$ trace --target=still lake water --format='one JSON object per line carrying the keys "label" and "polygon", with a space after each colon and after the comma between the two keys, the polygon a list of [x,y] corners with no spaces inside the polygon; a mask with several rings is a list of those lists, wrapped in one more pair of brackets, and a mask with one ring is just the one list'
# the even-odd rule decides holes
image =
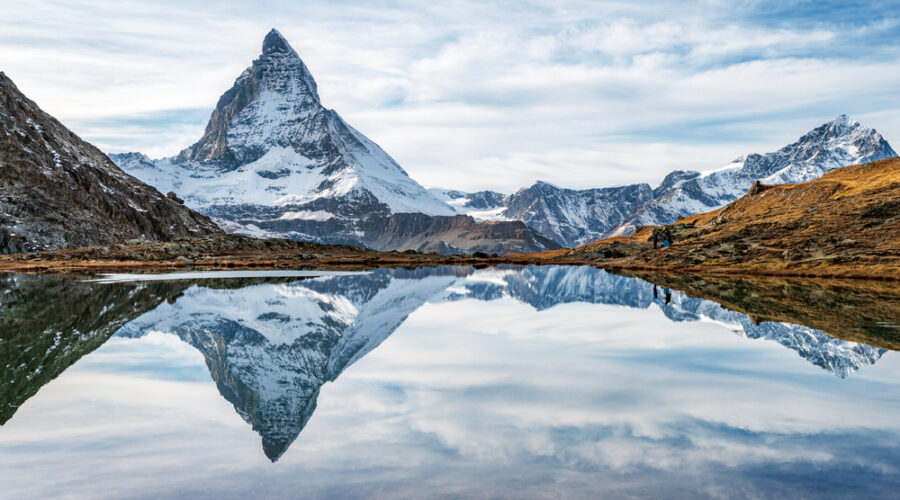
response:
{"label": "still lake water", "polygon": [[[357,273],[189,273],[148,280],[126,275],[91,282],[49,277],[0,275],[0,498],[264,497],[303,498],[495,497],[897,497],[900,486],[900,354],[890,349],[900,340],[892,295],[876,316],[834,327],[873,337],[879,346],[841,340],[802,324],[768,321],[644,281],[585,267],[444,268]],[[821,321],[836,308],[818,290],[810,302],[830,309],[808,315]]]}

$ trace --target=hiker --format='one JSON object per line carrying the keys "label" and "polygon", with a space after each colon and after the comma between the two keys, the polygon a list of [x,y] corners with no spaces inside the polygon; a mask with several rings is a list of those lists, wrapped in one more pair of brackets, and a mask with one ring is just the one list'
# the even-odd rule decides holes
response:
{"label": "hiker", "polygon": [[657,300],[658,298],[658,294],[657,287],[654,283],[653,290],[653,294],[654,300]]}
{"label": "hiker", "polygon": [[665,304],[669,304],[671,300],[671,293],[669,289],[668,288],[664,288],[665,294]]}
{"label": "hiker", "polygon": [[665,239],[663,242],[663,248],[668,248],[670,246],[670,242],[669,239]]}
{"label": "hiker", "polygon": [[655,231],[653,234],[652,242],[653,240],[653,246],[654,250],[658,248],[658,242],[659,240],[658,235]]}

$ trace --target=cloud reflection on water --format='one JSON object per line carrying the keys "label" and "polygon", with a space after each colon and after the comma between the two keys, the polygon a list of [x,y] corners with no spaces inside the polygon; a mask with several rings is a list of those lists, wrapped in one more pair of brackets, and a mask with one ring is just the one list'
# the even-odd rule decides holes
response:
{"label": "cloud reflection on water", "polygon": [[[563,269],[554,277],[519,274],[532,287],[508,294],[470,286],[475,283],[500,286],[508,272],[444,270],[373,274],[366,277],[341,277],[231,289],[196,288],[146,314],[40,391],[0,431],[0,478],[10,493],[89,496],[197,495],[229,497],[248,493],[275,496],[533,496],[606,492],[611,495],[669,496],[888,495],[898,485],[896,464],[900,462],[900,360],[891,352],[847,379],[837,378],[775,342],[749,341],[710,321],[673,322],[667,304],[645,300],[646,283],[594,274],[590,283]],[[222,296],[246,290],[264,304],[273,291],[288,300],[304,291],[342,295],[358,312],[344,326],[333,324],[345,336],[322,372],[300,370],[297,376],[325,373],[315,411],[290,449],[273,465],[263,458],[256,435],[233,413],[244,401],[226,402],[209,380],[209,359],[165,331],[170,329],[184,340],[220,322],[184,323],[208,316],[208,303],[222,316]],[[242,307],[231,319],[251,330],[259,314],[240,314]],[[236,343],[220,331],[227,348],[268,345]],[[248,388],[256,371],[250,364],[242,375]],[[379,305],[370,312],[377,322],[363,318],[366,303]],[[586,299],[641,307],[587,303]],[[376,331],[352,330],[363,322]],[[374,345],[349,340],[379,339]],[[468,292],[479,289],[488,302]],[[676,294],[674,305],[688,300]]]}

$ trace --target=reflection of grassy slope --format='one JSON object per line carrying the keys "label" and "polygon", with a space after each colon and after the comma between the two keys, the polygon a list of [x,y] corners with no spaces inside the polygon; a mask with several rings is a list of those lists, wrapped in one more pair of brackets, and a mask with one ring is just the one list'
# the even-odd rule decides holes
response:
{"label": "reflection of grassy slope", "polygon": [[189,282],[153,282],[141,284],[102,284],[77,282],[60,278],[19,275],[0,275],[0,364],[3,368],[0,384],[0,426],[10,419],[20,406],[43,386],[83,356],[97,348],[122,326],[132,319],[154,308],[165,300],[172,300],[188,286]]}
{"label": "reflection of grassy slope", "polygon": [[641,228],[631,237],[617,237],[586,245],[559,256],[564,260],[585,260],[624,267],[647,267],[677,269],[782,273],[900,278],[900,157],[866,164],[836,169],[819,179],[801,184],[756,187],[751,193],[718,210],[685,218],[669,227],[675,238],[675,244],[666,249],[652,251],[651,244],[653,227]]}
{"label": "reflection of grassy slope", "polygon": [[808,326],[820,330],[839,339],[864,343],[876,347],[900,351],[900,324],[888,324],[885,320],[900,321],[900,287],[892,283],[866,281],[804,280],[755,277],[737,279],[717,276],[629,273],[655,284],[682,291],[688,295],[714,301],[729,309],[747,314],[757,322],[768,321],[784,322]]}

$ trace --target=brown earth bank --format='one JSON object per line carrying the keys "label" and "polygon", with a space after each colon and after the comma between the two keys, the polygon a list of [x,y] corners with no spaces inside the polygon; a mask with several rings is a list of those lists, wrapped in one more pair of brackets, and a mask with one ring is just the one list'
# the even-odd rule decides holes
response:
{"label": "brown earth bank", "polygon": [[[900,280],[900,157],[876,162],[836,169],[817,180],[794,185],[754,185],[748,194],[718,210],[685,218],[672,225],[660,227],[650,226],[639,228],[632,236],[611,238],[576,248],[542,253],[532,257],[560,263],[589,264],[610,268],[702,274],[738,274],[824,277],[843,277]],[[654,249],[652,242],[655,233],[661,245],[666,237],[672,241],[671,247]]]}
{"label": "brown earth bank", "polygon": [[858,342],[885,349],[900,350],[900,287],[890,282],[862,280],[774,278],[753,276],[735,277],[615,271],[620,274],[639,278],[654,284],[683,292],[689,296],[713,301],[731,310],[746,314],[756,323],[767,322],[783,322],[808,326],[843,340]]}
{"label": "brown earth bank", "polygon": [[507,263],[522,264],[543,262],[537,258],[516,255],[500,256],[477,252],[472,255],[442,255],[435,253],[422,253],[409,250],[383,252],[346,245],[328,245],[284,239],[260,239],[231,234],[162,242],[134,240],[119,244],[0,256],[0,272],[50,273],[69,272],[158,271],[192,268],[203,270],[216,269],[337,269],[355,270],[391,266],[482,265]]}

